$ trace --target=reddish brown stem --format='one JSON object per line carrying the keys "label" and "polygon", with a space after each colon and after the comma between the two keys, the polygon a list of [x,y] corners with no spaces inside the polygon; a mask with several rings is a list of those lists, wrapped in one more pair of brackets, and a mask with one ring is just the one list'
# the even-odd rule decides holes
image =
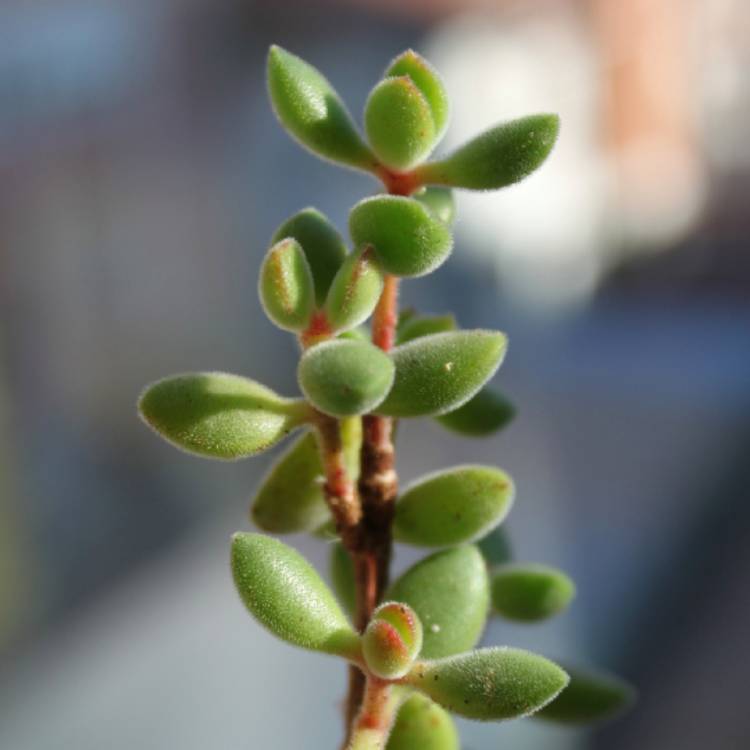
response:
{"label": "reddish brown stem", "polygon": [[316,411],[315,420],[320,450],[324,466],[325,478],[324,493],[339,534],[347,547],[351,546],[362,518],[362,511],[356,488],[347,471],[339,420]]}
{"label": "reddish brown stem", "polygon": [[[356,625],[361,631],[367,624],[373,611],[381,599],[387,586],[392,549],[391,529],[398,486],[392,437],[393,424],[390,418],[367,414],[363,419],[363,435],[358,486],[362,515],[356,549],[350,549],[355,569],[356,597]],[[387,352],[394,347],[397,321],[398,278],[388,275],[372,320],[372,341]],[[347,726],[351,726],[358,712],[363,699],[365,684],[364,676],[353,666],[350,670],[346,715]]]}

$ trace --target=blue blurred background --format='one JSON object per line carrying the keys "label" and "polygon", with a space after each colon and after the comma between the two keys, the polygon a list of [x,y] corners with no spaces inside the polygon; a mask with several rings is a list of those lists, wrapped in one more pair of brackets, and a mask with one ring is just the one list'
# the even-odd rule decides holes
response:
{"label": "blue blurred background", "polygon": [[[460,440],[431,423],[408,423],[398,439],[402,482],[449,463],[496,462],[514,475],[519,491],[509,525],[518,557],[561,566],[576,578],[580,595],[568,613],[543,626],[516,628],[493,622],[485,638],[619,671],[638,685],[642,699],[634,712],[608,728],[588,734],[527,722],[461,726],[467,748],[656,750],[748,747],[750,719],[746,708],[750,585],[750,203],[750,9],[744,0],[622,0],[261,2],[257,0],[4,0],[0,5],[0,746],[8,750],[331,748],[338,742],[344,673],[332,659],[292,650],[258,629],[236,599],[227,568],[228,536],[251,525],[246,513],[253,488],[273,456],[227,465],[191,459],[160,442],[137,421],[134,403],[143,384],[174,371],[214,369],[243,373],[293,395],[296,345],[264,319],[255,292],[258,266],[274,228],[291,213],[312,203],[344,229],[349,206],[377,188],[370,178],[317,161],[293,143],[273,119],[264,89],[264,56],[275,41],[324,70],[356,114],[390,58],[411,45],[442,71],[455,109],[444,149],[499,120],[549,109],[563,115],[560,142],[544,169],[520,186],[500,193],[460,195],[456,251],[439,273],[404,286],[403,301],[427,312],[455,311],[462,325],[505,329],[512,346],[496,382],[520,407],[509,430],[486,442]],[[325,544],[296,537],[292,541],[324,568]]]}

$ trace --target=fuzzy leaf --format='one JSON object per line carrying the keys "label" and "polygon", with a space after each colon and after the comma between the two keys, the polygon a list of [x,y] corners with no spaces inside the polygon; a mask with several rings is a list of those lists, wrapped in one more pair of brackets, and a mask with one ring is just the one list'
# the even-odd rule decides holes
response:
{"label": "fuzzy leaf", "polygon": [[438,417],[437,421],[444,427],[459,434],[470,437],[483,437],[491,434],[505,427],[514,417],[516,412],[514,406],[502,394],[489,388],[484,387],[473,397],[459,408]]}
{"label": "fuzzy leaf", "polygon": [[506,526],[502,525],[495,528],[488,535],[478,542],[478,546],[488,565],[492,566],[504,564],[510,561],[513,555],[511,543]]}
{"label": "fuzzy leaf", "polygon": [[292,238],[286,238],[273,245],[266,255],[262,264],[259,277],[259,295],[264,309],[270,320],[282,329],[299,332],[307,327],[315,306],[314,293],[314,282],[310,268],[300,244]]}
{"label": "fuzzy leaf", "polygon": [[450,715],[442,708],[423,695],[413,694],[401,707],[386,746],[386,750],[460,750],[459,737],[454,723]]}
{"label": "fuzzy leaf", "polygon": [[616,676],[599,671],[585,670],[577,667],[573,668],[566,666],[566,670],[570,675],[570,684],[557,698],[542,709],[534,718],[572,725],[596,723],[611,720],[629,709],[636,700],[636,690],[629,684]]}
{"label": "fuzzy leaf", "polygon": [[517,182],[532,173],[545,161],[556,141],[559,129],[558,115],[540,114],[527,117],[496,126],[476,137],[441,161],[431,162],[419,168],[419,177],[424,183],[479,190],[498,189]]}
{"label": "fuzzy leaf", "polygon": [[457,327],[455,319],[452,314],[437,316],[414,316],[405,321],[398,329],[397,336],[397,343],[402,344],[415,339],[428,335],[456,330]]}
{"label": "fuzzy leaf", "polygon": [[452,190],[445,187],[431,186],[422,189],[418,192],[414,193],[412,197],[427,207],[437,218],[448,226],[450,226],[454,223],[455,215],[455,203]]}
{"label": "fuzzy leaf", "polygon": [[387,273],[402,277],[415,277],[424,275],[434,270],[444,262],[451,252],[453,240],[448,227],[433,215],[424,205],[413,199],[404,197],[379,195],[361,201],[352,208],[349,219],[350,232],[356,247],[372,246],[383,270]]}
{"label": "fuzzy leaf", "polygon": [[307,350],[300,359],[298,377],[301,389],[312,404],[321,411],[335,417],[353,416],[370,412],[383,400],[392,385],[394,374],[393,363],[383,351],[369,343],[343,339],[336,339],[319,344]]}
{"label": "fuzzy leaf", "polygon": [[252,519],[258,527],[268,532],[279,534],[313,530],[325,522],[330,515],[322,489],[324,478],[317,442],[313,433],[309,432],[297,439],[272,467],[261,483],[252,507]]}
{"label": "fuzzy leaf", "polygon": [[315,68],[296,56],[275,45],[270,48],[268,57],[267,76],[268,89],[274,110],[280,122],[295,139],[316,154],[327,159],[360,169],[371,170],[375,167],[376,160],[361,138],[347,109],[327,79]]}
{"label": "fuzzy leaf", "polygon": [[429,104],[420,90],[409,76],[389,77],[377,84],[370,94],[366,103],[364,116],[365,128],[371,147],[381,162],[389,168],[400,171],[408,170],[427,156],[435,143],[435,126]]}
{"label": "fuzzy leaf", "polygon": [[156,382],[146,387],[139,400],[138,409],[144,421],[169,442],[181,449],[204,457],[230,460],[251,456],[269,448],[308,418],[308,410],[303,401],[283,398],[256,382],[236,375],[214,372],[175,375]]}
{"label": "fuzzy leaf", "polygon": [[408,672],[421,650],[423,633],[421,624],[416,614],[409,606],[399,602],[387,602],[382,604],[374,611],[362,637],[362,652],[368,668],[373,674],[382,679],[392,680],[401,678]]}
{"label": "fuzzy leaf", "polygon": [[396,417],[436,416],[457,408],[473,397],[494,374],[504,358],[507,346],[507,339],[503,333],[482,330],[450,332],[425,336],[397,347],[391,352],[396,370],[394,384],[388,396],[378,409],[378,413]]}
{"label": "fuzzy leaf", "polygon": [[312,207],[308,207],[293,215],[278,227],[271,241],[275,243],[285,238],[292,238],[298,241],[304,251],[314,279],[316,303],[321,306],[324,302],[332,281],[345,259],[347,251],[343,238],[325,215]]}
{"label": "fuzzy leaf", "polygon": [[368,329],[363,326],[356,327],[338,334],[338,338],[360,341],[369,342],[371,341],[371,335]]}
{"label": "fuzzy leaf", "polygon": [[350,657],[359,650],[359,636],[355,633],[331,592],[311,565],[297,551],[274,538],[258,534],[236,533],[232,540],[231,564],[235,584],[242,599],[248,609],[260,623],[276,636],[294,645],[313,650]]}
{"label": "fuzzy leaf", "polygon": [[495,611],[507,619],[525,622],[540,621],[556,615],[567,607],[575,595],[575,586],[572,580],[559,570],[544,565],[515,563],[504,565],[493,570],[491,585],[492,603]]}
{"label": "fuzzy leaf", "polygon": [[522,650],[506,648],[488,648],[438,660],[417,663],[406,678],[407,682],[450,711],[470,719],[487,720],[499,720],[523,717],[535,712],[555,698],[568,683],[568,675],[554,663],[538,655]]}
{"label": "fuzzy leaf", "polygon": [[447,126],[449,113],[449,100],[443,83],[437,71],[421,56],[412,50],[407,50],[392,61],[385,73],[386,77],[397,76],[408,76],[419,89],[429,104],[437,139],[441,136]]}
{"label": "fuzzy leaf", "polygon": [[479,466],[463,466],[450,469],[425,477],[409,487],[404,491],[397,505],[393,529],[395,538],[399,541],[420,546],[446,546],[470,542],[482,537],[501,522],[510,510],[514,496],[514,486],[510,477],[501,470]]}
{"label": "fuzzy leaf", "polygon": [[424,629],[423,644],[421,654],[422,658],[437,658],[454,654],[470,649],[477,643],[485,626],[489,603],[489,584],[487,570],[482,556],[475,546],[460,546],[438,552],[424,559],[406,571],[390,588],[386,598],[407,603],[414,609],[421,621]]}
{"label": "fuzzy leaf", "polygon": [[354,615],[356,604],[356,587],[353,563],[349,554],[340,542],[336,541],[330,545],[330,556],[329,560],[331,580],[335,594],[344,608],[350,615]]}
{"label": "fuzzy leaf", "polygon": [[354,328],[369,318],[378,302],[383,286],[383,277],[371,248],[364,247],[348,256],[337,273],[331,285],[325,304],[326,316],[334,331],[339,332]]}

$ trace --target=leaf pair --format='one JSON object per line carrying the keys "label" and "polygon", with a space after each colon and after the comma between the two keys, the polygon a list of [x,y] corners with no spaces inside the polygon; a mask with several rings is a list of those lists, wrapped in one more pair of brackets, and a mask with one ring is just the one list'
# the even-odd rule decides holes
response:
{"label": "leaf pair", "polygon": [[269,318],[282,329],[301,333],[313,327],[315,315],[319,318],[322,326],[320,333],[328,335],[344,332],[359,325],[370,316],[380,296],[383,285],[383,275],[371,249],[366,246],[348,256],[342,238],[324,215],[314,209],[308,208],[291,217],[274,234],[274,244],[264,258],[259,279],[259,297]]}
{"label": "leaf pair", "polygon": [[385,71],[384,79],[375,86],[367,100],[364,117],[365,127],[372,148],[382,164],[389,168],[399,172],[408,170],[428,156],[442,135],[447,125],[449,110],[448,98],[443,84],[435,70],[420,56],[410,50],[396,58]]}
{"label": "leaf pair", "polygon": [[[539,656],[511,649],[489,649],[418,662],[408,667],[420,649],[424,658],[428,649],[427,634],[435,629],[399,600],[380,606],[362,638],[354,631],[332,594],[309,563],[293,549],[272,538],[243,532],[233,537],[231,562],[235,583],[245,605],[258,621],[278,637],[297,646],[340,656],[361,664],[362,657],[369,668],[384,679],[400,679],[452,712],[474,719],[494,720],[526,715],[546,704],[565,686],[568,677],[559,667]],[[426,627],[422,643],[422,621]]]}
{"label": "leaf pair", "polygon": [[365,144],[344,104],[327,79],[315,68],[293,54],[274,45],[268,54],[268,89],[274,109],[282,125],[304,146],[323,158],[377,174],[383,170],[404,173],[410,170],[409,191],[428,184],[481,190],[505,187],[527,176],[542,164],[552,149],[559,130],[559,121],[556,115],[544,114],[531,116],[491,128],[443,159],[419,165],[435,146],[445,129],[448,117],[448,102],[443,84],[430,64],[411,50],[397,57],[386,70],[384,79],[371,91],[365,110],[365,126],[371,146]]}

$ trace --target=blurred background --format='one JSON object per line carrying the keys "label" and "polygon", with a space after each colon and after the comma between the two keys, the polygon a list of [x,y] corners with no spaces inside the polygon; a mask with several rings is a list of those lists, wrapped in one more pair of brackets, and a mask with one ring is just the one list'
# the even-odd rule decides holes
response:
{"label": "blurred background", "polygon": [[[458,195],[457,250],[438,274],[404,285],[403,301],[427,312],[455,311],[462,326],[505,329],[512,347],[496,382],[519,406],[517,421],[495,439],[473,443],[448,434],[431,422],[408,423],[399,438],[401,481],[454,462],[497,462],[515,477],[519,492],[509,525],[518,558],[558,565],[576,578],[580,595],[568,613],[544,626],[516,628],[493,622],[485,638],[619,671],[640,688],[638,709],[604,730],[586,734],[529,722],[461,726],[466,748],[655,750],[746,749],[750,727],[746,702],[750,623],[750,247],[750,7],[745,0],[363,0],[293,3],[280,0],[1,0],[0,19],[0,747],[6,750],[333,748],[340,736],[339,703],[346,682],[340,663],[281,645],[254,625],[234,594],[227,566],[229,533],[249,527],[248,500],[273,455],[235,464],[214,464],[178,453],[147,431],[135,416],[135,401],[143,384],[175,371],[215,369],[245,374],[294,394],[295,343],[264,319],[255,293],[258,266],[274,228],[291,213],[312,203],[344,229],[349,206],[377,188],[371,178],[317,161],[292,142],[274,120],[264,89],[264,59],[269,43],[280,43],[323,70],[357,115],[390,57],[410,46],[425,54],[443,74],[454,107],[443,150],[496,122],[536,111],[558,111],[563,119],[559,143],[545,167],[521,185],[499,193]],[[292,539],[321,567],[328,553],[321,541]]]}

